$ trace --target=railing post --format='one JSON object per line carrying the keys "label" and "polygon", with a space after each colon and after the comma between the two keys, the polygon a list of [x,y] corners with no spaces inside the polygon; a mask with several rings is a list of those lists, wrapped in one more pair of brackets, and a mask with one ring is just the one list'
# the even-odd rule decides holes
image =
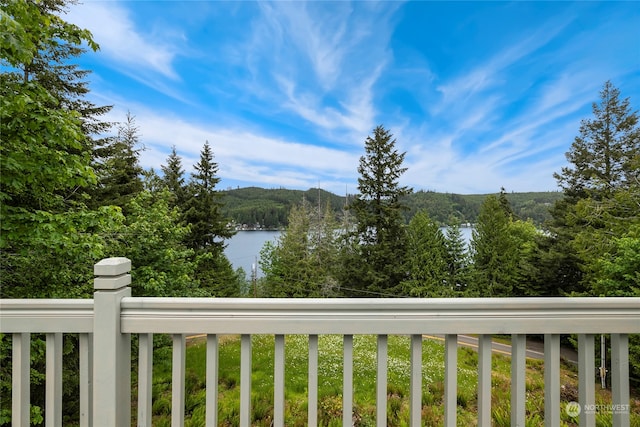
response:
{"label": "railing post", "polygon": [[611,334],[611,352],[612,356],[611,360],[612,382],[613,425],[616,427],[629,427],[630,423],[630,400],[629,377],[629,342],[627,334]]}
{"label": "railing post", "polygon": [[458,339],[457,334],[447,334],[445,337],[445,385],[444,396],[445,414],[444,418],[446,427],[455,427],[457,424],[456,418],[457,412],[457,372],[458,366],[457,351]]}
{"label": "railing post", "polygon": [[29,333],[14,333],[12,343],[12,361],[13,365],[12,370],[12,427],[27,427],[31,425],[30,420],[30,349],[31,337]]}
{"label": "railing post", "polygon": [[525,425],[526,411],[526,382],[525,378],[526,366],[526,334],[512,334],[511,365],[511,426],[522,427]]}
{"label": "railing post", "polygon": [[587,405],[595,405],[595,381],[594,377],[595,361],[595,357],[594,334],[578,334],[578,363],[579,367],[578,372],[579,402],[580,408],[582,409],[579,413],[579,426],[592,427],[596,426],[595,419],[595,411],[586,411]]}
{"label": "railing post", "polygon": [[94,348],[93,355],[94,359],[93,368],[93,412],[94,425],[117,427],[131,425],[131,343],[130,334],[121,334],[121,298],[131,296],[131,290],[128,286],[131,282],[131,261],[126,258],[107,258],[94,265],[94,331],[93,340]]}
{"label": "railing post", "polygon": [[544,398],[544,415],[545,427],[559,427],[561,418],[560,407],[560,334],[544,334],[544,381],[545,385]]}
{"label": "railing post", "polygon": [[491,369],[492,360],[492,336],[487,334],[483,334],[478,337],[478,404],[478,426],[483,427],[491,427],[491,393],[492,389],[491,385],[492,367]]}
{"label": "railing post", "polygon": [[410,418],[409,425],[412,427],[418,427],[422,425],[422,350],[423,340],[422,335],[413,334],[415,335],[411,335],[410,348],[410,409]]}

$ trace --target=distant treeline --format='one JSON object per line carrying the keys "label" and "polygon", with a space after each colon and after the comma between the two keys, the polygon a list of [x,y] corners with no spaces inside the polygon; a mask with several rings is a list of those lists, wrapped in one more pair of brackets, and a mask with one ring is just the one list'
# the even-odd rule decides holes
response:
{"label": "distant treeline", "polygon": [[[340,196],[315,187],[309,190],[267,189],[255,187],[226,190],[222,199],[222,213],[239,225],[244,225],[251,228],[258,225],[263,228],[274,229],[286,227],[291,207],[300,204],[304,198],[313,205],[330,203],[338,219],[342,218],[345,205],[355,196]],[[482,203],[487,195],[465,195],[427,191],[418,191],[406,197],[405,204],[410,208],[405,214],[407,222],[419,211],[425,210],[433,220],[443,225],[455,223],[475,223]],[[527,192],[525,193],[509,193],[507,196],[515,214],[522,220],[530,219],[536,224],[541,224],[550,218],[549,210],[555,201],[563,197],[563,192]]]}

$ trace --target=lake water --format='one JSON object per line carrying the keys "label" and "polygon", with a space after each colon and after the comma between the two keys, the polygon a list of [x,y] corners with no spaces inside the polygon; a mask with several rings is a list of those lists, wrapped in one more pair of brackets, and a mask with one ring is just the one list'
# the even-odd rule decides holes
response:
{"label": "lake water", "polygon": [[[263,277],[263,274],[259,267],[258,261],[260,256],[260,252],[262,248],[267,241],[275,242],[281,232],[277,231],[238,231],[231,239],[226,240],[227,246],[224,252],[235,269],[242,267],[249,279],[254,267],[256,270],[257,277]],[[468,244],[471,240],[472,228],[464,227],[461,230],[463,238]]]}
{"label": "lake water", "polygon": [[251,273],[255,265],[257,272],[257,277],[262,277],[263,274],[259,267],[258,262],[260,256],[260,252],[262,248],[267,241],[271,241],[275,242],[280,233],[279,231],[238,231],[231,239],[226,240],[227,246],[225,249],[225,254],[233,266],[234,269],[243,268],[248,278],[251,278]]}

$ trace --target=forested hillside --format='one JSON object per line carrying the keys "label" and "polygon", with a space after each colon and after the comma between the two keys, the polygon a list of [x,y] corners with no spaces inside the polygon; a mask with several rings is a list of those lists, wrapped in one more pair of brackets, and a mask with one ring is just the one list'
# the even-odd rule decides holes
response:
{"label": "forested hillside", "polygon": [[231,219],[239,226],[244,225],[251,228],[257,225],[264,228],[275,229],[285,227],[291,208],[305,200],[313,205],[317,205],[319,201],[324,207],[329,202],[332,210],[340,215],[345,203],[345,198],[320,189],[299,190],[277,189],[266,189],[255,187],[248,187],[226,191],[222,199],[223,206],[222,211],[224,216]]}
{"label": "forested hillside", "polygon": [[[293,206],[301,203],[303,199],[313,205],[330,203],[332,209],[338,218],[342,218],[344,205],[353,198],[337,195],[317,188],[308,190],[268,189],[252,187],[227,190],[222,199],[223,205],[223,214],[234,221],[239,226],[245,225],[250,228],[258,224],[263,228],[274,229],[285,227],[290,210]],[[428,191],[418,191],[405,197],[404,204],[410,208],[404,213],[407,222],[419,211],[426,210],[430,217],[442,225],[450,224],[454,222],[467,223],[475,223],[486,194],[466,195]],[[551,218],[550,207],[564,196],[562,192],[527,192],[525,193],[508,193],[507,197],[517,217],[525,220],[530,219],[537,225]]]}

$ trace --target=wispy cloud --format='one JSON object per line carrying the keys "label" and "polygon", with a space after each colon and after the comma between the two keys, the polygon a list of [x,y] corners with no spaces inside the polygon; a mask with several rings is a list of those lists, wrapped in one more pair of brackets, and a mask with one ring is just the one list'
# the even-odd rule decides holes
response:
{"label": "wispy cloud", "polygon": [[571,17],[560,19],[555,19],[532,31],[526,36],[512,44],[507,46],[487,60],[469,71],[439,86],[438,89],[443,95],[442,103],[439,108],[445,108],[455,104],[463,103],[472,97],[481,94],[486,90],[497,85],[505,86],[507,78],[504,72],[524,58],[532,54],[543,47],[552,40],[569,24]]}
{"label": "wispy cloud", "polygon": [[90,57],[98,66],[91,83],[99,87],[100,104],[116,104],[115,116],[121,121],[127,108],[136,115],[147,150],[142,155],[143,166],[158,168],[165,160],[171,146],[176,144],[189,171],[206,139],[211,143],[224,185],[257,185],[307,188],[319,184],[333,192],[355,191],[358,161],[366,136],[380,123],[396,135],[400,150],[407,151],[404,183],[418,189],[473,193],[498,191],[501,186],[514,191],[555,189],[553,173],[565,164],[564,154],[577,132],[580,119],[586,117],[602,83],[608,79],[631,88],[632,97],[640,90],[640,53],[630,41],[637,32],[640,13],[622,3],[615,7],[602,3],[471,3],[463,5],[452,2],[190,2],[188,11],[177,2],[116,2],[98,1],[72,7],[73,22],[92,30],[103,51]]}
{"label": "wispy cloud", "polygon": [[[519,191],[556,188],[552,173],[566,163],[563,154],[569,148],[586,105],[593,101],[601,81],[597,76],[599,71],[577,66],[569,61],[562,61],[562,52],[574,47],[556,40],[574,18],[569,16],[562,18],[552,18],[519,39],[513,40],[486,60],[458,75],[448,78],[436,76],[441,97],[429,110],[428,125],[424,127],[423,142],[419,149],[409,150],[407,158],[411,162],[407,180],[421,188],[427,187],[445,191],[476,192],[492,188],[496,191],[502,186]],[[553,67],[529,70],[526,64],[549,60],[550,56],[557,62]],[[554,54],[550,54],[545,46],[554,43]],[[419,135],[413,135],[412,140],[419,140]],[[433,136],[433,128],[439,129]]]}
{"label": "wispy cloud", "polygon": [[[219,173],[223,180],[222,185],[227,185],[231,182],[246,183],[243,185],[260,182],[267,186],[286,186],[290,188],[311,187],[316,186],[319,181],[331,186],[330,190],[342,192],[345,184],[355,180],[355,165],[358,161],[358,155],[346,153],[342,150],[311,145],[298,141],[266,136],[239,128],[224,127],[185,119],[169,113],[161,113],[149,109],[141,105],[134,106],[136,123],[146,150],[141,153],[141,163],[143,167],[159,169],[159,165],[165,164],[171,146],[176,145],[178,153],[182,157],[185,170],[190,171],[199,158],[200,151],[205,141],[209,142],[220,169]],[[111,113],[110,119],[121,122],[126,112],[118,109]]]}
{"label": "wispy cloud", "polygon": [[115,2],[96,2],[93,1],[72,6],[66,18],[75,24],[92,32],[94,39],[100,46],[102,54],[108,57],[115,67],[120,67],[130,70],[139,70],[153,71],[173,80],[179,78],[172,64],[177,52],[170,44],[158,39],[152,40],[150,35],[146,35],[141,33],[130,16],[129,10]]}
{"label": "wispy cloud", "polygon": [[392,57],[388,47],[393,27],[390,21],[396,7],[393,3],[387,10],[375,8],[363,3],[334,3],[332,9],[319,2],[275,2],[260,4],[260,15],[254,20],[250,37],[242,48],[246,53],[247,69],[252,71],[250,86],[262,85],[258,89],[264,99],[274,100],[286,111],[314,126],[320,134],[345,140],[344,135],[362,134],[371,130],[375,123],[376,113],[373,92],[378,79]]}

